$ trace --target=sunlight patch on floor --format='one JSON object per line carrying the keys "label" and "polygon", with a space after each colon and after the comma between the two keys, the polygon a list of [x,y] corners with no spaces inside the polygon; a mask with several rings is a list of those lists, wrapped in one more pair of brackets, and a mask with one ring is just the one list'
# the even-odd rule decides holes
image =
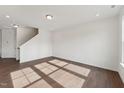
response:
{"label": "sunlight patch on floor", "polygon": [[56,60],[49,61],[49,62],[58,66],[62,67],[68,64],[68,63],[60,60],[54,59]]}
{"label": "sunlight patch on floor", "polygon": [[80,78],[72,74],[60,69],[61,70],[59,70],[55,72],[50,75],[49,76],[54,80],[63,86],[67,88],[81,88],[85,81],[85,79]]}
{"label": "sunlight patch on floor", "polygon": [[33,84],[28,87],[29,88],[53,88],[44,80],[42,79]]}
{"label": "sunlight patch on floor", "polygon": [[[36,72],[31,68],[29,67],[18,70],[10,73],[13,85],[13,87],[18,88],[26,87],[33,88],[51,88],[52,86],[47,83],[49,81],[45,81],[41,76],[42,74],[46,75],[46,78],[50,78],[55,81],[59,84],[63,86],[63,87],[70,88],[81,88],[83,85],[85,81],[86,80],[82,77],[74,74],[75,73],[79,74],[83,76],[87,77],[90,72],[90,69],[76,65],[68,63],[67,62],[55,59],[56,60],[48,61],[50,62],[45,62],[34,65],[35,68],[37,69]],[[40,72],[37,73],[37,70],[41,71],[41,75],[39,74]]]}
{"label": "sunlight patch on floor", "polygon": [[[44,63],[42,63],[40,64],[35,65],[35,67],[45,74],[47,75],[58,69],[58,68],[54,66],[47,63],[42,64]],[[44,66],[44,64],[45,64],[45,65]]]}
{"label": "sunlight patch on floor", "polygon": [[72,64],[70,64],[64,67],[65,68],[72,71],[87,77],[90,72],[90,69],[76,65]]}
{"label": "sunlight patch on floor", "polygon": [[26,68],[16,71],[10,73],[13,85],[13,87],[21,88],[26,86],[30,84],[35,81],[36,81],[42,77],[40,76],[29,67],[27,68]]}

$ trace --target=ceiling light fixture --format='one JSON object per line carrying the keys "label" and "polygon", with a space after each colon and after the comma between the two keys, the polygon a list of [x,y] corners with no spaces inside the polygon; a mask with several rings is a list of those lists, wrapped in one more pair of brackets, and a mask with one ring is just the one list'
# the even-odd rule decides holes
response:
{"label": "ceiling light fixture", "polygon": [[19,26],[20,25],[13,24],[13,27],[18,28]]}
{"label": "ceiling light fixture", "polygon": [[46,15],[46,19],[48,20],[52,20],[53,18],[53,16],[51,15]]}
{"label": "ceiling light fixture", "polygon": [[8,15],[6,15],[6,18],[10,18],[10,16]]}
{"label": "ceiling light fixture", "polygon": [[97,17],[101,15],[99,14],[98,12],[96,15]]}
{"label": "ceiling light fixture", "polygon": [[111,8],[115,8],[117,6],[115,5],[111,5]]}

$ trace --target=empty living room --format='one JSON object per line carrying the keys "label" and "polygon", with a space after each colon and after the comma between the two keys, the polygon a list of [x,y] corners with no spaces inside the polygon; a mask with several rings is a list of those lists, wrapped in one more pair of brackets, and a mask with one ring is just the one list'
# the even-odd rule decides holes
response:
{"label": "empty living room", "polygon": [[0,5],[0,88],[63,88],[124,88],[124,5]]}

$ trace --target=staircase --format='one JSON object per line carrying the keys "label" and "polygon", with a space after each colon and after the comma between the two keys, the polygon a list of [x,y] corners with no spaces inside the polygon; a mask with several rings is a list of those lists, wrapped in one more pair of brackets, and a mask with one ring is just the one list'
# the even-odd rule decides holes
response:
{"label": "staircase", "polygon": [[24,44],[30,40],[38,34],[38,29],[37,28],[27,27],[20,27],[16,29],[17,33],[16,31],[16,41],[17,39],[16,44],[16,60],[20,60],[20,47]]}

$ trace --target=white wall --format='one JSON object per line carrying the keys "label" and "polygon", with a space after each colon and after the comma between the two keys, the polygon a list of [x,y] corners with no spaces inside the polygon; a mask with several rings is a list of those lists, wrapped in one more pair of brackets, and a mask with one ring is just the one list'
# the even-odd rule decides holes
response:
{"label": "white wall", "polygon": [[51,36],[49,31],[44,31],[46,30],[39,29],[39,34],[37,35],[27,42],[20,47],[20,62],[23,63],[21,62],[26,62],[31,60],[40,59],[46,57],[48,57],[52,55],[52,49],[51,40]]}
{"label": "white wall", "polygon": [[[124,8],[122,8],[120,12],[119,19],[119,23],[118,21],[119,25],[119,45],[118,43],[119,47],[119,52],[118,56],[119,54],[118,66],[118,70],[119,74],[121,77],[121,78],[123,81],[124,83],[124,65],[121,65],[124,64],[123,60],[124,62],[124,53],[121,51],[124,51],[123,48],[124,50],[124,45],[122,45],[124,42],[124,29],[123,31],[124,27]],[[122,64],[120,64],[121,62]],[[122,28],[123,28],[123,29],[122,30]],[[123,37],[122,38],[122,36],[123,36]],[[123,55],[122,56],[122,54],[123,54]]]}
{"label": "white wall", "polygon": [[14,29],[2,29],[2,58],[15,58],[16,56],[16,30]]}
{"label": "white wall", "polygon": [[53,56],[54,56],[58,57],[75,61],[87,64],[96,66],[113,70],[117,70],[118,62],[118,34],[118,21],[117,17],[111,17],[113,18],[108,18],[101,20],[99,20],[85,24],[81,24],[73,26],[71,26],[68,28],[66,28],[53,32]]}
{"label": "white wall", "polygon": [[0,56],[1,58],[2,46],[2,32],[0,28]]}

